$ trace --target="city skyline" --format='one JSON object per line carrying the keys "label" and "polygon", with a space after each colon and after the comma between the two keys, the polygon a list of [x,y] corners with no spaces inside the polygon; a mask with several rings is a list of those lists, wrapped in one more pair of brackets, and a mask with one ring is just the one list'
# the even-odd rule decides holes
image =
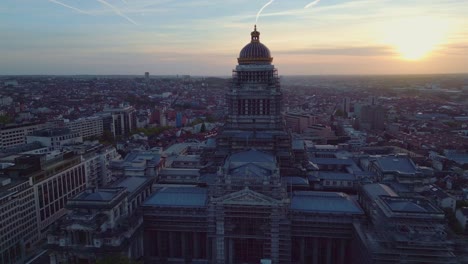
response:
{"label": "city skyline", "polygon": [[224,76],[229,74],[241,47],[248,43],[258,11],[265,6],[257,22],[261,41],[271,49],[275,64],[281,65],[281,75],[304,74],[406,74],[465,73],[468,65],[468,23],[462,16],[468,12],[468,1],[309,1],[297,1],[293,3],[285,1],[209,1],[201,0],[184,2],[169,0],[156,1],[136,0],[88,0],[77,3],[69,0],[18,1],[6,0],[0,7],[0,31],[7,41],[0,43],[0,75],[43,74],[141,74],[147,70],[153,75],[180,74],[215,76]]}

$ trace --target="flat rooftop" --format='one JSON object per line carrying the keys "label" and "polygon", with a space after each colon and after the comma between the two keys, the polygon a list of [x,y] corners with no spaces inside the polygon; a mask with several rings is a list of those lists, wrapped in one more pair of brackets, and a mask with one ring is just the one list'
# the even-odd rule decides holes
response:
{"label": "flat rooftop", "polygon": [[397,172],[401,174],[416,174],[417,170],[414,164],[411,160],[411,159],[405,156],[395,156],[391,155],[393,156],[388,156],[374,157],[382,171],[393,171]]}
{"label": "flat rooftop", "polygon": [[348,195],[340,192],[328,192],[306,191],[295,191],[293,195],[291,202],[291,210],[295,211],[312,212],[322,213],[349,214],[353,214],[360,215],[364,214],[357,202]]}
{"label": "flat rooftop", "polygon": [[85,191],[72,198],[71,200],[76,201],[91,201],[108,202],[112,200],[116,197],[121,193],[122,189],[117,189],[108,188],[104,189],[96,189],[93,191]]}
{"label": "flat rooftop", "polygon": [[207,189],[198,187],[164,187],[159,189],[144,202],[144,206],[172,207],[205,207],[208,200]]}
{"label": "flat rooftop", "polygon": [[152,178],[146,177],[125,177],[124,179],[112,185],[115,187],[121,187],[126,188],[126,190],[130,193],[132,193],[142,186]]}
{"label": "flat rooftop", "polygon": [[399,197],[381,196],[380,198],[388,208],[390,208],[393,212],[398,213],[416,213],[420,214],[421,213],[426,214],[424,213],[433,214],[443,214],[443,211],[431,203],[427,200],[422,198],[408,197]]}

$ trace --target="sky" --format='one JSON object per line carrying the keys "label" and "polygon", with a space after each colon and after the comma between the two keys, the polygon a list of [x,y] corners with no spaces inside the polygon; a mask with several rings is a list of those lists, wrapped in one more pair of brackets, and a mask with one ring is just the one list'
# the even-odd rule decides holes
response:
{"label": "sky", "polygon": [[249,43],[257,13],[268,3],[258,18],[257,29],[261,32],[260,41],[270,49],[274,63],[281,75],[362,74],[409,74],[468,73],[468,0],[273,0],[44,0],[0,0],[0,75],[45,74],[63,75],[76,74],[143,74],[148,71],[152,75],[166,75],[183,74],[209,76],[229,76],[237,63],[237,58],[242,47]]}

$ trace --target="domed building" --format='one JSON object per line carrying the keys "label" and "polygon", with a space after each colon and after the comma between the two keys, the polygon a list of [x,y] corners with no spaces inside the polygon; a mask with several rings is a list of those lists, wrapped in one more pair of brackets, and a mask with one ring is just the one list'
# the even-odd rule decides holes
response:
{"label": "domed building", "polygon": [[[228,107],[228,117],[223,130],[209,150],[204,152],[207,161],[215,160],[205,166],[213,170],[200,171],[200,177],[188,184],[186,178],[179,177],[183,185],[166,182],[157,188],[155,192],[143,205],[145,244],[145,263],[202,263],[221,264],[268,263],[272,264],[295,263],[349,263],[351,249],[352,223],[363,218],[363,211],[347,194],[293,190],[288,181],[292,179],[308,184],[307,177],[300,175],[303,171],[295,153],[300,147],[293,148],[290,134],[285,130],[282,119],[282,95],[276,70],[269,49],[260,42],[260,34],[255,27],[250,42],[240,52],[237,65],[233,73],[232,85],[226,96]],[[291,174],[296,177],[284,177]]]}
{"label": "domed building", "polygon": [[[273,154],[278,161],[282,175],[288,174],[298,176],[306,172],[302,167],[305,161],[298,158],[306,155],[296,155],[292,148],[291,136],[285,128],[282,113],[283,97],[279,81],[277,70],[272,63],[273,59],[267,46],[260,42],[260,33],[255,27],[251,34],[251,41],[241,49],[238,59],[238,64],[233,71],[232,84],[226,95],[226,100],[228,108],[226,122],[222,131],[217,138],[216,145],[212,147],[212,152],[208,151],[205,156],[207,163],[214,158],[215,162],[212,166],[212,170],[221,165],[227,156],[236,152],[252,148]],[[304,148],[296,150],[305,153]]]}
{"label": "domed building", "polygon": [[270,50],[266,46],[260,42],[260,32],[257,31],[255,25],[254,30],[251,34],[251,42],[244,47],[241,51],[238,60],[239,64],[243,65],[252,64],[271,64],[273,59],[270,54]]}

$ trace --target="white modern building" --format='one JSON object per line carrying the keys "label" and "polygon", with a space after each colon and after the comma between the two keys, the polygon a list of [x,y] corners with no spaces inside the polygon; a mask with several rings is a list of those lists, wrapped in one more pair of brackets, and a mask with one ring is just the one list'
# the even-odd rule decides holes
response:
{"label": "white modern building", "polygon": [[136,112],[134,107],[126,105],[121,105],[116,108],[106,108],[101,112],[95,115],[103,117],[103,124],[104,130],[108,130],[112,133],[114,137],[119,136],[124,136],[128,135],[133,130],[137,128],[136,123]]}
{"label": "white modern building", "polygon": [[108,146],[99,145],[96,149],[89,151],[82,155],[85,166],[87,178],[88,187],[101,187],[106,186],[113,181],[112,172],[110,168],[111,161],[121,159],[120,154],[118,154],[116,148]]}
{"label": "white modern building", "polygon": [[81,118],[73,121],[69,121],[64,123],[65,127],[69,129],[73,133],[79,133],[79,134],[82,138],[86,138],[99,137],[103,135],[104,128],[103,125],[103,121],[102,117],[98,116],[90,116],[92,117]]}
{"label": "white modern building", "polygon": [[44,124],[38,124],[31,123],[27,124],[10,124],[0,127],[0,149],[4,149],[17,146],[22,145],[26,143],[26,136],[37,130],[45,128],[47,126]]}
{"label": "white modern building", "polygon": [[78,132],[71,132],[70,129],[64,128],[56,128],[54,129],[46,129],[35,131],[30,135],[27,136],[27,143],[39,142],[44,146],[49,148],[49,150],[61,150],[64,146],[77,144],[83,142],[82,138]]}

